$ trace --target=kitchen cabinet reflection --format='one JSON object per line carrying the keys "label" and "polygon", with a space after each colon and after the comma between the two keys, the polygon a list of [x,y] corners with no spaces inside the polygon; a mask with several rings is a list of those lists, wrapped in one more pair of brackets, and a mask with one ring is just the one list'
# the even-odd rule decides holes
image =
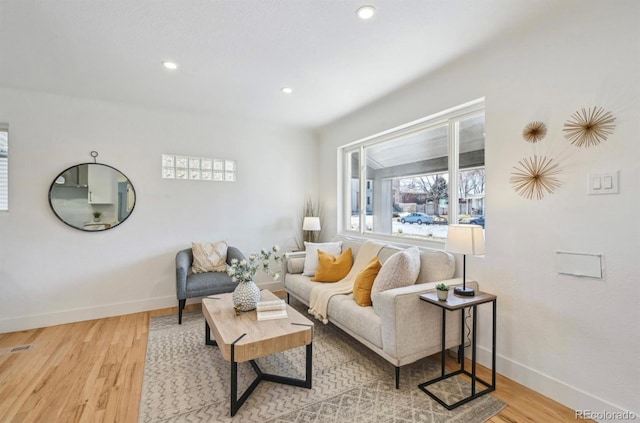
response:
{"label": "kitchen cabinet reflection", "polygon": [[60,173],[52,182],[49,192],[49,202],[52,209],[58,218],[66,224],[74,228],[85,231],[103,231],[119,225],[129,217],[134,208],[136,199],[135,190],[129,179],[117,169],[107,165],[95,163],[84,163],[69,168]]}

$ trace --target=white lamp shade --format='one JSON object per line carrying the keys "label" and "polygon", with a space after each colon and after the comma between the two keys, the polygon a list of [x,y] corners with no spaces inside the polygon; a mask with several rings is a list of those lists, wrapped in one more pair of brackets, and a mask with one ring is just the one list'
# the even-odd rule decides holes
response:
{"label": "white lamp shade", "polygon": [[453,224],[448,226],[448,234],[445,249],[447,252],[469,255],[479,255],[484,254],[484,231],[482,227],[478,225],[459,224]]}
{"label": "white lamp shade", "polygon": [[303,224],[303,230],[306,231],[320,231],[321,229],[320,221],[319,217],[304,217]]}

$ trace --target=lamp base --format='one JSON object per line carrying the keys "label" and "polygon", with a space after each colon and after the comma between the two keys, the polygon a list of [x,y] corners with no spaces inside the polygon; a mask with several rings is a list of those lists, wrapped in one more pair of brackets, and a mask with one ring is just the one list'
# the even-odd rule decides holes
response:
{"label": "lamp base", "polygon": [[464,287],[458,286],[459,287],[455,287],[454,292],[456,295],[463,296],[475,296],[475,292],[474,289],[468,287]]}

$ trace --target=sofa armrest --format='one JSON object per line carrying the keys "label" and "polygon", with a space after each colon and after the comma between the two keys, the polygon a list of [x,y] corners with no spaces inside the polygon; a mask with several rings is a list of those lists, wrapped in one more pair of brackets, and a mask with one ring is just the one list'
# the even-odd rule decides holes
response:
{"label": "sofa armrest", "polygon": [[[419,294],[434,290],[437,283],[444,283],[451,286],[462,285],[462,278],[457,278],[441,281],[437,281],[388,290],[375,295],[373,299],[373,309],[381,317],[383,350],[388,354],[402,361],[402,357],[410,357],[431,355],[441,350],[441,341],[442,309],[421,300]],[[460,340],[460,314],[455,312],[447,314],[447,335],[446,344],[447,348],[458,345]],[[478,289],[477,282],[467,282],[468,285]]]}
{"label": "sofa armrest", "polygon": [[304,263],[306,256],[306,251],[297,251],[295,252],[289,252],[285,253],[284,268],[286,273],[293,274],[302,274],[304,267]]}
{"label": "sofa armrest", "polygon": [[191,248],[179,251],[176,255],[176,290],[178,300],[186,299],[186,279],[193,260],[193,256]]}

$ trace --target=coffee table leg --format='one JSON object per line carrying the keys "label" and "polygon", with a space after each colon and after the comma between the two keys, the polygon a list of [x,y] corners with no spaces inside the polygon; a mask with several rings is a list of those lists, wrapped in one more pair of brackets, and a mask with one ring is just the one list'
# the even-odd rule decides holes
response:
{"label": "coffee table leg", "polygon": [[210,332],[210,328],[208,323],[205,318],[205,344],[208,345],[216,346],[218,345],[216,341],[211,339]]}
{"label": "coffee table leg", "polygon": [[231,344],[231,397],[230,414],[233,417],[255,389],[261,381],[267,381],[310,389],[312,386],[312,342],[306,346],[305,379],[297,379],[270,374],[263,373],[257,364],[253,359],[249,361],[257,375],[255,379],[252,383],[238,399],[237,388],[237,362],[235,362],[235,343],[239,341],[244,335],[243,335]]}

